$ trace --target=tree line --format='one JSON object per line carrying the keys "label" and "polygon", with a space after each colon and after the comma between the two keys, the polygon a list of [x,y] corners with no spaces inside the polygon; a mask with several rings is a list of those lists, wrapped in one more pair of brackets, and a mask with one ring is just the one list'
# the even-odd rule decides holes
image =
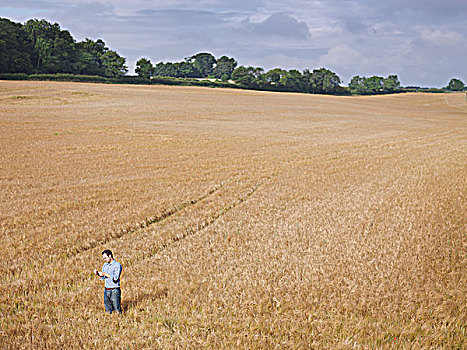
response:
{"label": "tree line", "polygon": [[24,24],[16,23],[4,18],[0,18],[0,73],[44,73],[48,74],[63,73],[90,75],[96,75],[106,77],[117,77],[125,75],[128,70],[125,64],[126,60],[115,51],[109,49],[103,40],[99,39],[95,41],[88,39],[77,43],[68,30],[61,30],[59,23],[52,24],[45,20],[31,19]]}
{"label": "tree line", "polygon": [[[287,70],[276,68],[266,71],[262,67],[239,66],[235,58],[224,56],[216,59],[211,53],[202,52],[186,58],[179,62],[160,62],[154,65],[148,58],[140,58],[136,63],[135,71],[140,79],[154,82],[155,78],[214,79],[220,81],[225,87],[228,82],[244,88],[265,90],[329,94],[356,94],[360,95],[392,93],[407,90],[402,89],[397,75],[364,77],[354,76],[347,87],[341,86],[342,80],[335,72],[325,68],[299,71],[295,69]],[[106,78],[123,78],[128,71],[126,60],[115,51],[108,48],[102,39],[92,40],[87,38],[78,43],[67,30],[61,30],[59,23],[52,24],[45,20],[31,19],[24,24],[16,23],[4,18],[0,18],[0,73],[68,74],[105,77]],[[458,79],[452,79],[445,89],[452,91],[460,91],[465,88],[464,83]]]}
{"label": "tree line", "polygon": [[148,58],[140,58],[136,63],[136,73],[141,77],[148,79],[155,77],[196,78],[219,79],[226,82],[231,80],[238,84],[251,89],[329,94],[347,94],[351,92],[357,94],[371,94],[396,92],[400,87],[400,83],[396,75],[391,75],[386,78],[378,77],[367,78],[363,77],[354,77],[348,89],[341,86],[342,80],[335,72],[325,68],[314,69],[313,71],[306,69],[301,72],[295,69],[285,70],[277,67],[266,72],[262,67],[240,66],[234,58],[223,56],[217,59],[211,53],[199,53],[180,62],[159,62],[154,66]]}

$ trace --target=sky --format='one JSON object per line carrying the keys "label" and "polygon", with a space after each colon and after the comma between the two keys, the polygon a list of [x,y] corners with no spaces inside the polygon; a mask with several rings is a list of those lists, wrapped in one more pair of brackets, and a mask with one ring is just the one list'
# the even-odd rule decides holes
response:
{"label": "sky", "polygon": [[445,87],[451,78],[458,78],[467,84],[467,0],[233,0],[114,0],[110,1],[98,0],[0,0],[0,17],[23,23],[32,18],[45,19],[69,31],[77,41],[87,38],[104,40],[107,46],[126,58],[130,73],[134,73],[135,62],[142,57],[150,59],[154,64],[163,61],[176,62],[200,52],[210,52],[217,58],[224,55],[235,58],[241,66],[260,66],[266,70],[274,68],[305,70],[325,67],[337,73],[346,85],[354,75],[367,76],[397,74],[403,86]]}

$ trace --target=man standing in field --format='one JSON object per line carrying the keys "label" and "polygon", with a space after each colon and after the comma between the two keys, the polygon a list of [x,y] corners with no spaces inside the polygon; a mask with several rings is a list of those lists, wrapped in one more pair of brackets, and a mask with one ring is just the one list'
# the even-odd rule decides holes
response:
{"label": "man standing in field", "polygon": [[121,301],[120,278],[122,271],[122,265],[113,258],[113,253],[109,250],[105,250],[101,253],[105,262],[102,267],[102,271],[94,270],[94,274],[102,278],[100,280],[105,280],[104,303],[105,307],[105,311],[111,314],[115,311],[121,314]]}

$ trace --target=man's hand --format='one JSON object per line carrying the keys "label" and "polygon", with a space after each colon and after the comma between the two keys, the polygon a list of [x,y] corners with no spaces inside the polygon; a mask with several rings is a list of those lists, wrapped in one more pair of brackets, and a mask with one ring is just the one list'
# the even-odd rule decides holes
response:
{"label": "man's hand", "polygon": [[102,277],[102,272],[98,271],[99,270],[94,270],[94,274],[95,274],[100,277]]}

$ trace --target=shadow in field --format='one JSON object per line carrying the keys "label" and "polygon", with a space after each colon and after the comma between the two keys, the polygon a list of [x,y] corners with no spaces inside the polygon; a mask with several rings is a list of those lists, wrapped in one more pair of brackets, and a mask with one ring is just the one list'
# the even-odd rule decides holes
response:
{"label": "shadow in field", "polygon": [[164,288],[162,289],[152,293],[148,293],[144,292],[142,293],[138,293],[136,297],[132,299],[127,300],[123,297],[122,304],[122,311],[125,313],[136,307],[141,303],[148,300],[153,301],[167,297],[168,293],[168,288]]}

